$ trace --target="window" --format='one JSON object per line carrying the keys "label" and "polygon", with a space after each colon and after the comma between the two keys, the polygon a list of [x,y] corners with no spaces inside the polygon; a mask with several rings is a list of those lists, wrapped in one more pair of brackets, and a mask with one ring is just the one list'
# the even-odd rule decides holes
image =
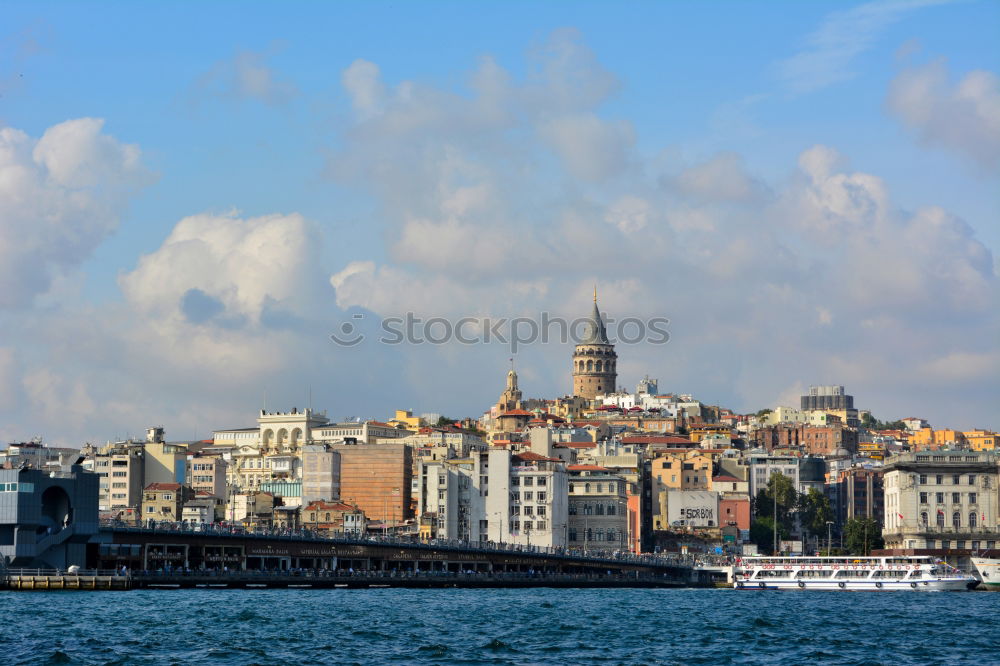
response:
{"label": "window", "polygon": [[605,509],[604,504],[600,503],[597,503],[595,508],[596,510],[596,515],[604,515],[605,511],[603,510]]}
{"label": "window", "polygon": [[965,547],[965,542],[964,540],[960,540],[956,542],[956,548],[959,549],[964,549]]}
{"label": "window", "polygon": [[944,483],[944,475],[940,474],[936,474],[936,484],[940,485]]}
{"label": "window", "polygon": [[568,530],[568,540],[571,541],[577,541],[578,539],[578,534],[576,529],[574,528]]}
{"label": "window", "polygon": [[546,514],[546,507],[544,506],[538,506],[536,509],[536,515],[541,516],[545,516]]}
{"label": "window", "polygon": [[533,486],[534,477],[524,477],[523,481],[523,485],[526,486]]}
{"label": "window", "polygon": [[942,549],[946,549],[944,550],[950,549],[951,545],[951,544],[950,540],[942,540]]}
{"label": "window", "polygon": [[547,501],[547,496],[546,492],[541,491],[537,493],[537,501],[541,503],[543,503]]}
{"label": "window", "polygon": [[961,513],[957,511],[953,513],[953,527],[957,528],[961,527]]}
{"label": "window", "polygon": [[571,493],[574,492],[574,484],[572,483],[570,483],[568,487],[568,491]]}
{"label": "window", "polygon": [[[519,486],[520,484],[520,478],[518,477],[513,477],[511,481],[511,485],[514,486]],[[483,477],[484,480],[481,482],[484,484],[486,483],[485,480],[486,477]]]}
{"label": "window", "polygon": [[919,475],[919,482],[922,486],[927,484],[927,476],[926,474],[923,474]]}
{"label": "window", "polygon": [[956,493],[952,493],[952,503],[956,504],[961,502],[961,498],[960,493],[954,492]]}
{"label": "window", "polygon": [[971,544],[971,549],[974,550],[979,550],[980,548],[980,541],[972,541]]}
{"label": "window", "polygon": [[944,493],[940,492],[939,492],[937,493],[936,494],[936,502],[940,504],[944,504]]}
{"label": "window", "polygon": [[148,506],[146,512],[149,513],[154,513],[155,511],[155,507],[153,506]]}
{"label": "window", "polygon": [[533,492],[529,491],[525,491],[523,494],[523,499],[526,501],[533,501],[533,496],[534,498]]}
{"label": "window", "polygon": [[936,523],[938,527],[944,527],[945,521],[945,517],[943,511],[940,510],[937,512]]}
{"label": "window", "polygon": [[568,509],[568,515],[577,515],[577,509],[576,505],[572,504],[571,504]]}
{"label": "window", "polygon": [[604,488],[603,484],[599,483],[597,485],[597,492],[599,493],[603,493],[604,489]]}
{"label": "window", "polygon": [[926,526],[928,525],[928,516],[927,512],[921,512],[920,517],[920,519],[921,525]]}
{"label": "window", "polygon": [[326,512],[325,515],[325,521],[330,521],[331,519],[331,514],[328,512]]}
{"label": "window", "polygon": [[546,521],[537,521],[536,524],[536,529],[539,530],[545,530],[547,525]]}
{"label": "window", "polygon": [[590,493],[591,491],[591,487],[589,483],[586,483],[585,486],[585,491],[586,493]]}
{"label": "window", "polygon": [[928,494],[927,492],[920,492],[919,495],[919,500],[920,504],[927,504],[927,500]]}
{"label": "window", "polygon": [[537,477],[537,486],[541,486],[543,487],[547,485],[547,481],[546,477],[542,476],[541,477]]}
{"label": "window", "polygon": [[973,492],[974,493],[969,493],[969,503],[972,504],[976,504],[977,502],[977,493]]}
{"label": "window", "polygon": [[314,512],[310,512],[310,521],[315,522],[316,520],[316,513]]}
{"label": "window", "polygon": [[973,527],[973,528],[977,526],[977,516],[976,512],[970,512],[969,515],[969,527]]}
{"label": "window", "polygon": [[525,531],[530,532],[532,529],[532,522],[530,521],[525,521],[523,526]]}
{"label": "window", "polygon": [[956,485],[960,485],[961,483],[961,478],[959,474],[954,474],[953,477],[953,484]]}
{"label": "window", "polygon": [[972,474],[971,473],[968,477],[968,484],[970,485],[974,485],[976,480],[976,475]]}
{"label": "window", "polygon": [[527,516],[533,515],[533,510],[535,509],[531,506],[524,506],[523,509],[523,514]]}

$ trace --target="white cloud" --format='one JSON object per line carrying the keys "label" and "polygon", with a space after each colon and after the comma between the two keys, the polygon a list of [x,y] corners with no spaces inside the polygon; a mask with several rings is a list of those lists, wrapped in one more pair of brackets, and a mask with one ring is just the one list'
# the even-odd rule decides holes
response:
{"label": "white cloud", "polygon": [[801,51],[778,64],[778,76],[793,93],[805,93],[814,91],[853,77],[855,73],[851,68],[853,60],[871,47],[884,30],[910,12],[924,7],[948,3],[954,0],[876,0],[849,9],[834,12],[826,16],[819,28],[807,37]]}
{"label": "white cloud", "polygon": [[379,66],[369,61],[358,59],[342,73],[341,81],[351,98],[352,104],[359,116],[365,117],[378,111],[382,106],[385,94],[385,87],[380,78],[380,71]]}
{"label": "white cloud", "polygon": [[583,181],[598,182],[619,174],[627,168],[628,154],[634,142],[633,132],[630,123],[603,121],[594,114],[578,114],[558,117],[546,122],[540,129],[542,138],[548,142],[563,161],[565,168],[573,175]]}
{"label": "white cloud", "polygon": [[230,59],[217,62],[198,81],[195,87],[199,94],[239,100],[252,99],[271,105],[280,105],[288,102],[299,93],[295,84],[281,77],[276,70],[266,64],[266,59],[270,54],[266,52],[239,51]]}
{"label": "white cloud", "polygon": [[727,152],[715,156],[709,160],[685,170],[676,179],[675,186],[684,193],[703,200],[720,201],[746,202],[762,196],[766,193],[766,189],[761,182],[749,176],[744,167],[742,157],[734,153]]}
{"label": "white cloud", "polygon": [[1000,164],[1000,77],[991,72],[980,70],[970,71],[952,85],[946,64],[942,59],[921,66],[904,68],[891,82],[886,101],[887,107],[902,123],[915,132],[919,139],[926,144],[951,150],[984,167],[996,169]]}
{"label": "white cloud", "polygon": [[302,313],[314,304],[315,291],[308,288],[309,278],[316,275],[318,259],[317,233],[301,215],[273,215],[244,219],[232,212],[224,215],[202,214],[180,220],[158,251],[141,258],[135,270],[122,275],[119,280],[123,292],[132,306],[142,312],[200,323],[211,320],[229,325],[260,324],[270,306],[291,313]]}
{"label": "white cloud", "polygon": [[18,129],[0,127],[0,308],[28,304],[48,289],[53,279],[63,272],[80,264],[119,224],[121,213],[133,191],[152,180],[141,164],[139,147],[122,143],[102,132],[103,119],[81,118],[51,126],[37,141]]}

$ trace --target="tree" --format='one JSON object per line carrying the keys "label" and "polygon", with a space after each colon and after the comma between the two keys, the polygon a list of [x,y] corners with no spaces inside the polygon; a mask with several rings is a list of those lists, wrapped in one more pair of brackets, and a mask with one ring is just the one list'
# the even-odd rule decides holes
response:
{"label": "tree", "polygon": [[753,501],[753,514],[759,518],[770,518],[774,516],[776,505],[779,528],[787,534],[791,532],[793,526],[792,511],[797,507],[798,497],[792,479],[775,471],[769,480],[767,487],[759,491]]}
{"label": "tree", "polygon": [[845,546],[849,553],[860,555],[868,555],[872,549],[884,548],[884,541],[882,537],[880,524],[873,518],[856,517],[848,520],[844,526],[844,532]]}
{"label": "tree", "polygon": [[762,419],[769,414],[773,412],[773,410],[769,408],[765,408],[757,411],[755,415],[758,420]]}
{"label": "tree", "polygon": [[826,522],[833,520],[833,512],[829,499],[822,493],[815,488],[810,488],[807,493],[799,494],[798,505],[802,525],[811,535],[822,536],[826,534],[827,528]]}
{"label": "tree", "polygon": [[450,418],[446,416],[440,416],[435,425],[440,427],[443,426],[449,426],[455,423],[456,420]]}
{"label": "tree", "polygon": [[[750,532],[750,540],[757,545],[760,551],[773,554],[774,534],[774,522],[772,517],[759,517],[751,523]],[[779,524],[778,529],[778,541],[788,539],[789,533],[785,526]]]}

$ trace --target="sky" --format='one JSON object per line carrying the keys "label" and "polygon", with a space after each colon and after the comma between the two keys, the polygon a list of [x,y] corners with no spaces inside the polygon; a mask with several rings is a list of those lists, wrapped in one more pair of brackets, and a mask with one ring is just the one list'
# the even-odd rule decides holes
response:
{"label": "sky", "polygon": [[[937,427],[1000,429],[1000,328],[997,250],[1000,240],[1000,3],[990,1],[878,0],[869,3],[809,2],[6,3],[0,30],[0,443],[41,436],[54,445],[76,446],[139,434],[161,424],[171,439],[206,438],[216,429],[253,425],[258,411],[312,406],[333,418],[389,418],[395,409],[476,417],[497,400],[513,357],[525,397],[556,397],[570,392],[572,341],[486,342],[484,321],[587,316],[596,284],[601,308],[613,320],[668,320],[669,340],[617,344],[619,384],[631,391],[645,374],[658,379],[661,392],[684,393],[743,412],[791,404],[812,384],[839,384],[883,421],[918,415]],[[437,321],[433,336],[466,317],[465,341],[386,343],[384,323],[408,317]]]}

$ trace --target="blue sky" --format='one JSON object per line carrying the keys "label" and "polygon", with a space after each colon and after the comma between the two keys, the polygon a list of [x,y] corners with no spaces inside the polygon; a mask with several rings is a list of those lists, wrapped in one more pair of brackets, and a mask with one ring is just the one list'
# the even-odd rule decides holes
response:
{"label": "blue sky", "polygon": [[[0,37],[0,287],[0,439],[43,435],[66,443],[105,439],[161,422],[179,438],[248,422],[265,397],[274,408],[302,404],[309,392],[332,415],[386,416],[397,406],[460,415],[480,413],[499,394],[509,352],[498,345],[336,349],[326,335],[356,312],[370,321],[412,310],[425,316],[581,314],[596,280],[609,313],[671,318],[671,344],[622,348],[622,384],[631,387],[648,371],[665,388],[745,411],[788,402],[809,383],[842,383],[881,418],[920,415],[943,427],[995,427],[1000,365],[996,250],[1000,243],[999,5],[994,2],[881,1],[866,3],[212,3],[7,3]],[[527,395],[554,396],[567,392],[569,347],[549,344],[524,349],[517,357]]]}

